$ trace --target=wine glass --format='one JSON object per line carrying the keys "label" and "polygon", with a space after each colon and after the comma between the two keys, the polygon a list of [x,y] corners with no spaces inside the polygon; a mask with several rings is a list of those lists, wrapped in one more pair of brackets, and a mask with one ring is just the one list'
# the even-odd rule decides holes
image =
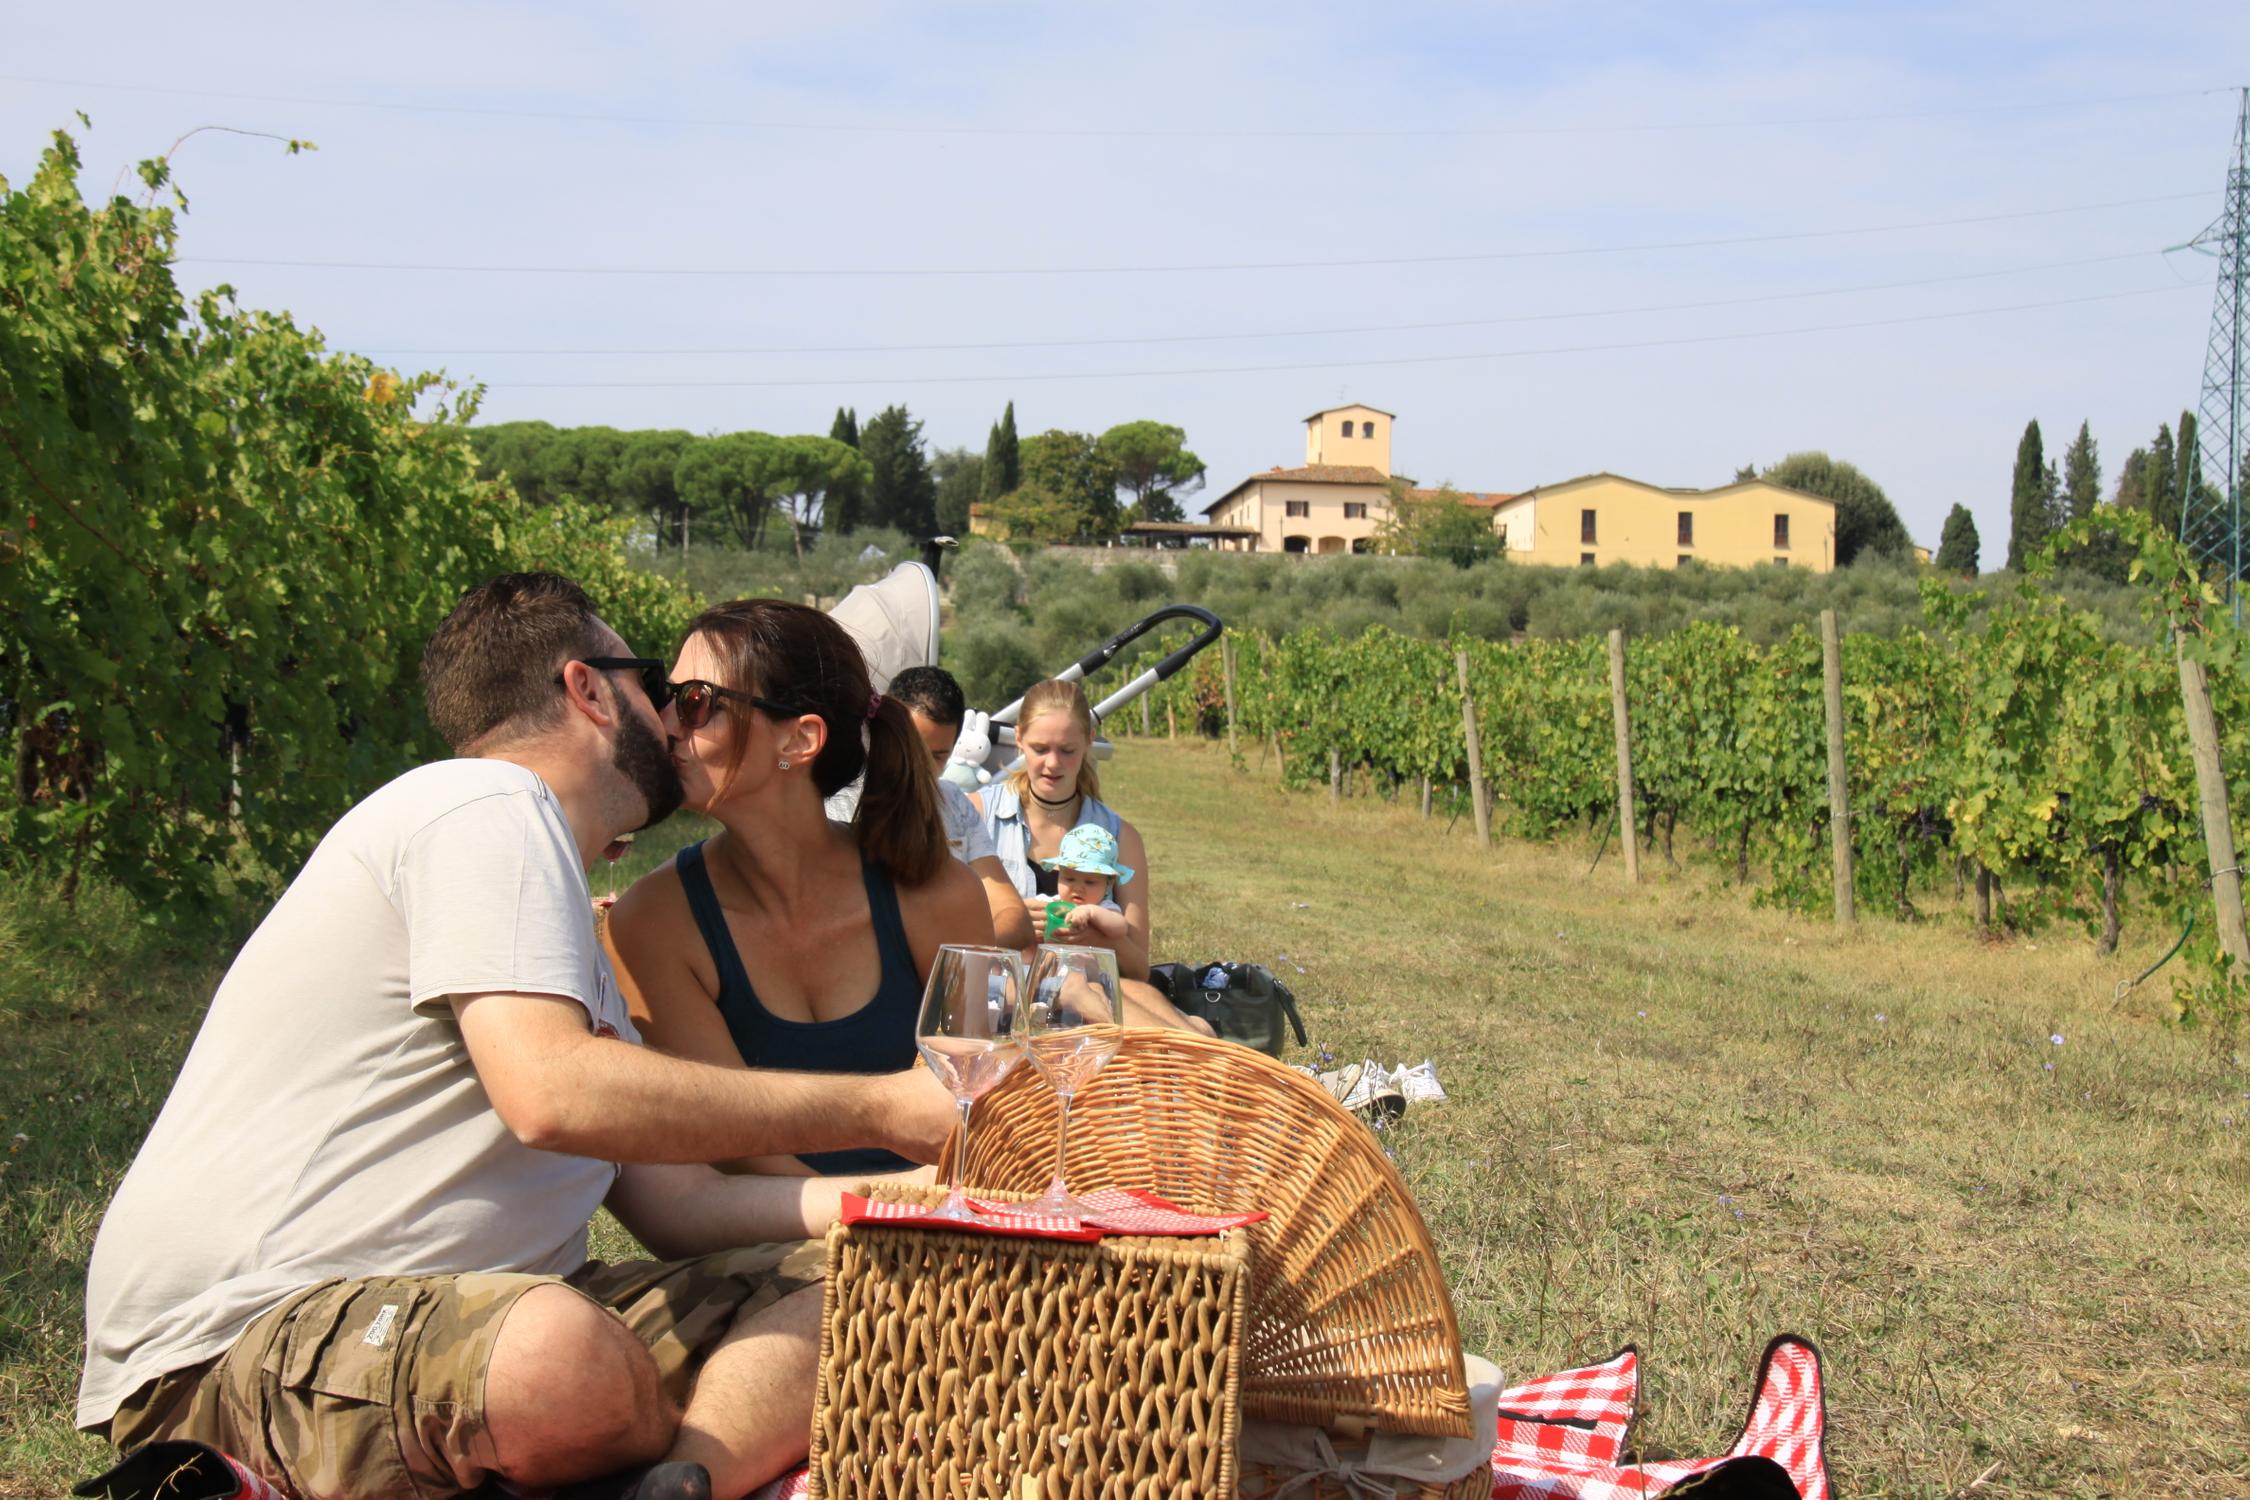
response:
{"label": "wine glass", "polygon": [[1101,947],[1041,944],[1031,970],[1026,1038],[1031,1060],[1060,1100],[1056,1169],[1043,1198],[1027,1206],[1027,1211],[1077,1219],[1092,1211],[1069,1193],[1065,1179],[1065,1157],[1073,1096],[1115,1055],[1119,1047],[1119,973],[1115,952]]}
{"label": "wine glass", "polygon": [[601,854],[608,866],[608,893],[594,903],[605,912],[617,902],[615,871],[617,863],[630,851],[634,836],[631,832],[620,835],[604,847]]}
{"label": "wine glass", "polygon": [[946,1199],[932,1214],[950,1220],[976,1220],[961,1188],[972,1105],[1010,1072],[1022,1058],[1024,971],[1020,957],[1009,949],[951,944],[941,946],[930,971],[917,1026],[918,1051],[957,1101],[961,1132]]}

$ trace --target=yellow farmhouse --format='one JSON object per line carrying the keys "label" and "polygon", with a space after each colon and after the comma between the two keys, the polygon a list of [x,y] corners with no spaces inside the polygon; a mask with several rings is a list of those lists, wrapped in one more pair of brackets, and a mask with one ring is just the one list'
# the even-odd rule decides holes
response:
{"label": "yellow farmhouse", "polygon": [[1662,488],[1603,472],[1529,490],[1499,503],[1493,515],[1510,560],[1553,565],[1598,565],[1616,562],[1665,567],[1697,563],[1737,567],[1768,563],[1826,572],[1835,568],[1836,516],[1831,500],[1754,478],[1707,490]]}
{"label": "yellow farmhouse", "polygon": [[[1460,492],[1465,502],[1490,512],[1511,561],[1561,566],[1626,562],[1644,566],[1674,566],[1691,561],[1717,566],[1788,565],[1824,572],[1835,568],[1835,509],[1832,501],[1755,478],[1707,490],[1665,488],[1603,472],[1516,493]],[[1243,480],[1205,507],[1199,533],[1223,550],[1326,554],[1367,552],[1390,515],[1394,414],[1357,403],[1319,411],[1306,418],[1305,465],[1272,469]],[[1435,491],[1409,490],[1410,499],[1429,498]]]}

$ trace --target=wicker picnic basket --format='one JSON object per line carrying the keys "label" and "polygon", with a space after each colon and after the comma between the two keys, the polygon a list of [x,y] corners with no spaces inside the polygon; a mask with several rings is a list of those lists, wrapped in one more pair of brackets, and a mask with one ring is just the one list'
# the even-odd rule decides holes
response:
{"label": "wicker picnic basket", "polygon": [[[1148,1188],[1186,1208],[1207,1213],[1262,1208],[1271,1216],[1246,1230],[1251,1250],[1247,1321],[1241,1337],[1241,1409],[1246,1418],[1322,1426],[1348,1441],[1375,1430],[1461,1438],[1471,1433],[1460,1333],[1430,1236],[1403,1181],[1371,1132],[1311,1078],[1248,1048],[1175,1031],[1135,1031],[1115,1058],[1075,1097],[1069,1141],[1068,1178],[1073,1189]],[[979,1104],[965,1168],[966,1181],[1000,1190],[1036,1194],[1054,1167],[1058,1101],[1030,1069],[1020,1069]],[[1488,1470],[1445,1489],[1401,1490],[1430,1496],[1490,1494]],[[1264,1494],[1259,1475],[1240,1475],[1244,1494]],[[1328,1492],[1300,1486],[1292,1495],[1315,1496]]]}
{"label": "wicker picnic basket", "polygon": [[[1121,1237],[1084,1245],[872,1224],[832,1228],[808,1478],[813,1500],[917,1500],[930,1495],[1086,1500],[1119,1495],[1144,1500],[1198,1500],[1236,1494],[1240,1337],[1248,1310],[1248,1240],[1241,1231],[1192,1239]],[[884,1185],[873,1196],[931,1204],[943,1196],[935,1190]]]}

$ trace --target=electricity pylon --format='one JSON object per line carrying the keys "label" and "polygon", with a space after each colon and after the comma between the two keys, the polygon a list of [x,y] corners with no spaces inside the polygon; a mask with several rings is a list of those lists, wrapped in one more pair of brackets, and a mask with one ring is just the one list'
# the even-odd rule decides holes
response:
{"label": "electricity pylon", "polygon": [[2245,449],[2250,443],[2250,392],[2246,392],[2246,353],[2250,353],[2250,186],[2250,86],[2242,89],[2234,143],[2220,217],[2186,246],[2216,257],[2219,266],[2197,427],[2198,441],[2181,455],[2183,474],[2179,537],[2214,580],[2223,580],[2238,625],[2242,620],[2245,540],[2243,525]]}

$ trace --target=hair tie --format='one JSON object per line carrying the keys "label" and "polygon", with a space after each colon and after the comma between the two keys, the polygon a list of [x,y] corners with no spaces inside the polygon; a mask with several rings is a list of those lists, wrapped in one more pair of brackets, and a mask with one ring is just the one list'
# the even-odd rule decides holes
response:
{"label": "hair tie", "polygon": [[875,692],[870,695],[866,716],[868,721],[872,722],[877,716],[883,695],[879,692]]}

